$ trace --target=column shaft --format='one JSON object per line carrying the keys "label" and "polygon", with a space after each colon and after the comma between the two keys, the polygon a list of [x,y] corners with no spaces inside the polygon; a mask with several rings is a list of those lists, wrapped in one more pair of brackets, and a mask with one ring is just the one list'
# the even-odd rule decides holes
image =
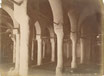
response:
{"label": "column shaft", "polygon": [[44,40],[43,42],[43,58],[45,58],[46,48],[46,44]]}
{"label": "column shaft", "polygon": [[80,54],[80,62],[81,64],[84,63],[84,50],[85,52],[84,47],[84,39],[80,39],[80,49],[81,47],[80,51],[81,49]]}
{"label": "column shaft", "polygon": [[56,34],[57,38],[57,61],[56,72],[56,76],[61,76],[61,75],[63,68],[63,36],[64,38],[63,25],[64,22],[63,17],[63,12],[62,1],[60,0],[49,0],[50,5],[52,9],[53,17],[53,21],[55,22],[54,25],[54,30]]}
{"label": "column shaft", "polygon": [[61,31],[58,32],[57,30],[57,61],[56,72],[56,76],[62,76],[63,66],[63,33],[61,28]]}
{"label": "column shaft", "polygon": [[[20,26],[20,33],[21,31],[20,37],[20,41],[21,39],[20,44],[20,66],[19,71],[20,75],[26,76],[28,73],[28,66],[29,52],[29,26],[27,22],[29,21],[24,21],[24,24],[22,25],[21,23]],[[24,25],[26,26],[22,26]]]}
{"label": "column shaft", "polygon": [[71,37],[70,35],[72,42],[72,57],[71,68],[76,68],[77,66],[77,55],[76,57],[77,53],[76,55],[77,51],[76,53],[77,49],[78,37],[78,30],[77,19],[77,15],[75,15],[74,16],[73,11],[69,12],[68,11],[68,15],[70,20],[71,26],[71,35],[70,33]]}
{"label": "column shaft", "polygon": [[37,50],[38,48],[37,53],[37,65],[41,65],[42,63],[42,39],[39,37],[42,37],[37,35],[36,37],[37,41],[37,46],[38,46]]}
{"label": "column shaft", "polygon": [[55,62],[55,39],[53,38],[50,39],[51,43],[51,49],[52,51],[51,54],[52,52],[51,57],[51,61],[54,62]]}
{"label": "column shaft", "polygon": [[14,36],[12,40],[13,40],[13,63],[17,62],[16,61],[16,38]]}
{"label": "column shaft", "polygon": [[63,67],[63,37],[58,37],[57,40],[57,44],[58,42],[57,47],[57,68],[60,67],[58,68]]}
{"label": "column shaft", "polygon": [[76,68],[77,66],[77,53],[76,55],[77,51],[76,53],[77,47],[77,34],[75,33],[71,33],[72,46],[72,57],[71,68]]}
{"label": "column shaft", "polygon": [[34,40],[32,40],[32,47],[31,56],[31,60],[34,60]]}
{"label": "column shaft", "polygon": [[68,60],[70,55],[68,54],[70,53],[69,50],[70,52],[69,47],[69,42],[66,44],[67,48],[67,58]]}
{"label": "column shaft", "polygon": [[16,34],[16,56],[15,69],[18,73],[19,71],[20,59],[20,38],[19,34]]}
{"label": "column shaft", "polygon": [[14,16],[16,20],[20,25],[20,61],[19,65],[20,63],[19,67],[20,65],[19,70],[19,75],[22,76],[27,76],[28,74],[28,64],[29,54],[28,56],[29,52],[29,40],[30,34],[29,21],[29,17],[27,15],[27,0],[24,0],[22,4],[18,6],[19,5],[14,4]]}

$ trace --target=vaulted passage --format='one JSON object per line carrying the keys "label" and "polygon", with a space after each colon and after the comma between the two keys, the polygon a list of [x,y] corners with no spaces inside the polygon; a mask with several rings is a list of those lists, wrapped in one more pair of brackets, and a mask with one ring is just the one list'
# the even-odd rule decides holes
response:
{"label": "vaulted passage", "polygon": [[2,4],[2,8],[0,8],[0,66],[0,70],[4,71],[3,75],[10,76],[32,76],[30,75],[36,76],[34,75],[43,76],[74,76],[83,76],[86,72],[86,75],[89,74],[93,76],[97,76],[102,73],[101,70],[102,61],[101,59],[102,55],[101,46],[102,42],[101,39],[103,35],[102,34],[102,19],[104,15],[102,6],[100,1],[96,0],[80,0],[76,1],[68,0],[7,0],[3,0]]}

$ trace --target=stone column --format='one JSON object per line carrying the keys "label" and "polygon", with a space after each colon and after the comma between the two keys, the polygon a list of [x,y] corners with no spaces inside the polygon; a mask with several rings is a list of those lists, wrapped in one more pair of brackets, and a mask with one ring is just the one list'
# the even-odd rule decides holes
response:
{"label": "stone column", "polygon": [[36,21],[35,25],[34,23],[36,30],[36,34],[37,46],[37,65],[41,65],[42,63],[42,42],[41,33],[41,29],[40,25],[38,21]]}
{"label": "stone column", "polygon": [[32,45],[31,56],[31,60],[34,60],[34,39],[32,39]]}
{"label": "stone column", "polygon": [[19,30],[17,29],[13,29],[13,33],[15,36],[15,44],[16,42],[15,47],[15,72],[19,73],[17,72],[19,72],[19,68],[20,56],[19,58],[20,54],[20,43]]}
{"label": "stone column", "polygon": [[[61,68],[62,70],[63,66],[63,33],[62,32],[59,34],[57,34],[57,69],[60,69]],[[60,30],[61,30],[61,29],[60,28]]]}
{"label": "stone column", "polygon": [[61,76],[62,75],[63,65],[63,39],[64,35],[63,28],[63,22],[64,24],[63,20],[64,22],[63,17],[63,11],[62,4],[61,0],[49,0],[50,5],[52,9],[53,15],[54,26],[54,30],[56,34],[57,38],[57,61],[56,72],[56,76]]}
{"label": "stone column", "polygon": [[51,43],[51,49],[52,51],[51,54],[52,52],[51,57],[51,61],[54,62],[55,62],[55,39],[53,38],[50,39]]}
{"label": "stone column", "polygon": [[69,40],[66,45],[67,47],[67,58],[68,60],[70,56],[69,53],[70,53],[69,46]]}
{"label": "stone column", "polygon": [[44,39],[43,41],[43,58],[45,58],[46,48],[46,43]]}
{"label": "stone column", "polygon": [[77,61],[76,63],[77,55],[76,57],[77,53],[76,55],[77,45],[77,41],[76,34],[74,33],[71,34],[72,46],[72,57],[71,68],[76,68],[77,66]]}
{"label": "stone column", "polygon": [[17,62],[16,61],[16,36],[14,34],[11,38],[13,42],[13,63]]}
{"label": "stone column", "polygon": [[32,33],[32,39],[31,37],[32,41],[32,45],[31,54],[31,60],[34,60],[34,50],[35,46],[34,48],[35,42],[35,31],[33,27],[32,30],[33,28],[31,35]]}
{"label": "stone column", "polygon": [[[20,34],[21,32],[20,37],[20,41],[21,39],[20,44],[20,66],[19,71],[20,75],[26,76],[28,73],[28,66],[29,52],[29,35],[30,35],[29,31],[28,18],[24,17],[28,20],[24,20],[24,22],[20,24]],[[25,26],[22,26],[23,25]]]}
{"label": "stone column", "polygon": [[19,73],[19,69],[20,57],[20,34],[16,34],[16,60],[15,64],[15,68]]}
{"label": "stone column", "polygon": [[30,33],[29,26],[29,19],[27,15],[27,0],[24,0],[22,4],[18,6],[19,5],[14,4],[14,16],[16,20],[20,25],[20,60],[19,75],[22,76],[27,76],[28,74],[28,64],[29,54],[28,56],[29,52],[29,37]]}
{"label": "stone column", "polygon": [[64,36],[63,29],[61,28],[56,30],[57,40],[57,61],[56,72],[56,76],[62,76],[63,70],[63,38]]}
{"label": "stone column", "polygon": [[84,54],[86,50],[85,48],[86,44],[85,46],[86,41],[85,43],[86,39],[85,38],[86,35],[84,33],[84,28],[83,30],[84,27],[81,28],[81,32],[80,45],[80,63],[83,64],[84,63],[85,55]]}
{"label": "stone column", "polygon": [[84,50],[85,52],[84,47],[84,39],[82,37],[80,40],[80,62],[81,64],[84,63]]}
{"label": "stone column", "polygon": [[75,15],[73,11],[69,11],[71,12],[68,12],[69,20],[70,18],[71,28],[71,32],[70,36],[72,43],[72,57],[71,68],[76,68],[77,66],[77,51],[76,53],[77,49],[78,37],[78,30],[77,19],[77,15]]}
{"label": "stone column", "polygon": [[37,50],[38,48],[37,53],[37,65],[41,65],[42,63],[42,42],[41,35],[36,35],[37,45]]}

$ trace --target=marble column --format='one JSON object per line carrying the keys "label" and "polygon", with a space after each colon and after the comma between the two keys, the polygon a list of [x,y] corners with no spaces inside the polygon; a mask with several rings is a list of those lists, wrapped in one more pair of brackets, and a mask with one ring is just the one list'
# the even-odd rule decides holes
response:
{"label": "marble column", "polygon": [[31,40],[32,38],[32,46],[31,53],[31,57],[30,57],[32,61],[34,60],[34,56],[35,44],[35,30],[36,29],[32,28],[31,36],[32,34],[31,38],[32,36]]}
{"label": "marble column", "polygon": [[19,75],[22,76],[27,76],[28,74],[28,67],[29,69],[28,64],[29,54],[28,56],[29,52],[29,38],[30,34],[29,23],[29,18],[27,14],[27,0],[24,0],[22,4],[18,6],[17,4],[14,4],[14,17],[16,20],[20,25],[20,60],[19,67],[20,65],[19,70]]}
{"label": "marble column", "polygon": [[70,50],[70,46],[68,41],[66,45],[67,47],[67,59],[69,59],[70,55],[69,56]]}
{"label": "marble column", "polygon": [[64,38],[63,30],[62,29],[58,29],[57,32],[56,36],[57,34],[57,61],[56,72],[56,76],[62,76],[63,70],[63,36]]}
{"label": "marble column", "polygon": [[57,36],[57,68],[62,68],[63,66],[63,34],[59,33],[61,34]]}
{"label": "marble column", "polygon": [[16,60],[15,65],[15,69],[18,70],[19,73],[19,69],[20,57],[20,34],[16,34]]}
{"label": "marble column", "polygon": [[41,65],[42,63],[42,42],[41,35],[36,35],[37,45],[37,50],[38,48],[37,53],[37,65]]}
{"label": "marble column", "polygon": [[77,66],[77,55],[76,57],[77,53],[76,55],[77,46],[76,35],[77,34],[73,34],[71,35],[72,45],[72,57],[71,68],[76,68]]}
{"label": "marble column", "polygon": [[37,46],[37,65],[41,65],[42,63],[42,44],[41,31],[41,29],[40,24],[37,20],[35,24],[34,23],[36,30],[36,34]]}
{"label": "marble column", "polygon": [[85,42],[83,38],[81,38],[80,41],[80,63],[83,64],[84,62],[84,58],[85,60],[84,55],[84,50],[85,52],[84,48],[85,44],[84,46]]}
{"label": "marble column", "polygon": [[20,39],[19,34],[20,36],[19,31],[18,29],[13,29],[13,33],[15,36],[15,72],[19,73],[19,68],[20,56],[19,58],[20,54]]}
{"label": "marble column", "polygon": [[[28,65],[29,61],[28,63],[29,59],[28,61],[29,57],[29,37],[30,33],[29,30],[28,19],[26,20],[24,20],[24,22],[20,24],[20,33],[21,31],[20,37],[20,41],[21,39],[20,44],[20,66],[19,71],[20,75],[26,76],[28,73]],[[24,25],[26,26],[21,26]],[[26,17],[25,16],[25,18],[26,18]]]}
{"label": "marble column", "polygon": [[13,63],[17,62],[16,61],[16,36],[14,34],[12,38],[11,38],[13,42]]}
{"label": "marble column", "polygon": [[57,61],[56,72],[56,76],[60,76],[62,74],[63,66],[63,36],[64,38],[63,25],[64,22],[63,17],[63,11],[62,4],[61,0],[49,0],[50,5],[52,10],[53,15],[53,19],[54,23],[53,22],[54,26],[54,30],[57,38]]}
{"label": "marble column", "polygon": [[43,58],[45,58],[46,50],[46,43],[44,39],[42,43],[43,43]]}
{"label": "marble column", "polygon": [[31,60],[34,60],[34,39],[32,39],[32,45],[31,56]]}
{"label": "marble column", "polygon": [[71,12],[68,12],[69,20],[70,18],[71,28],[71,32],[70,36],[72,43],[72,57],[71,68],[76,68],[77,66],[77,51],[76,53],[77,49],[78,37],[78,30],[77,26],[78,28],[76,17],[77,19],[77,15],[75,15],[74,16],[73,11],[69,11]]}
{"label": "marble column", "polygon": [[51,54],[52,52],[51,57],[51,61],[54,62],[55,62],[55,39],[53,38],[50,39],[51,45],[51,52],[52,50]]}

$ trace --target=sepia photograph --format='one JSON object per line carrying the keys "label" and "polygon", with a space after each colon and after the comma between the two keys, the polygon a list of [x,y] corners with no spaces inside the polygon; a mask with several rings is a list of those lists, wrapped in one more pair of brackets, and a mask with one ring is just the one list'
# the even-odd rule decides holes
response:
{"label": "sepia photograph", "polygon": [[104,0],[0,0],[0,76],[104,76],[104,42]]}

